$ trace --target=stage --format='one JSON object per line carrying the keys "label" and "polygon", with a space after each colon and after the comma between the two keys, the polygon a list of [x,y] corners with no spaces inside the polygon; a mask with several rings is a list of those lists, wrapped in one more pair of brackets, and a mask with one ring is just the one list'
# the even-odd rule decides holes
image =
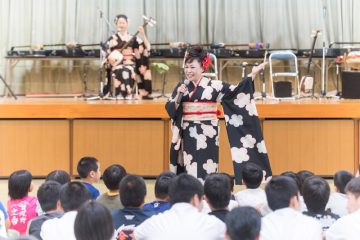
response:
{"label": "stage", "polygon": [[[171,135],[169,118],[164,107],[166,99],[119,101],[107,100],[86,101],[81,98],[20,98],[16,100],[8,98],[0,100],[0,173],[0,177],[6,177],[13,171],[19,169],[28,169],[36,176],[43,176],[55,169],[64,169],[76,176],[76,163],[82,157],[88,155],[98,157],[102,170],[114,163],[122,164],[129,172],[146,176],[156,176],[162,171],[168,169],[169,149]],[[345,169],[355,173],[359,160],[359,134],[360,100],[321,99],[302,99],[294,101],[258,100],[257,105],[270,160],[275,175],[287,170],[296,171],[304,169],[314,171],[317,175],[332,176],[336,170]],[[220,159],[219,170],[232,174],[232,162],[223,118],[220,122]]]}

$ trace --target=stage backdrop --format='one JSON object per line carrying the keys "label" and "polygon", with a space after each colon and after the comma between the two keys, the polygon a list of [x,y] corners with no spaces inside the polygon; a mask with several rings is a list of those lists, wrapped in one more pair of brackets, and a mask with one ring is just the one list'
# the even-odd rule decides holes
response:
{"label": "stage backdrop", "polygon": [[[311,43],[310,32],[314,29],[324,30],[317,43],[316,47],[321,48],[323,40],[327,45],[334,41],[360,41],[360,15],[355,13],[360,12],[360,1],[352,0],[247,0],[112,0],[0,0],[0,74],[5,75],[5,54],[12,46],[46,44],[54,44],[76,42],[83,44],[99,43],[104,40],[116,30],[113,20],[116,14],[123,13],[129,16],[129,33],[134,33],[138,26],[142,24],[142,15],[153,16],[157,21],[156,27],[146,29],[150,42],[155,43],[181,41],[189,43],[214,43],[223,42],[229,44],[255,42],[261,42],[270,43],[270,48],[310,48]],[[19,94],[26,92],[71,92],[81,91],[83,87],[80,75],[84,62],[60,62],[42,63],[29,61],[18,65],[14,75],[15,83],[12,88]],[[89,88],[97,89],[96,76],[98,63],[92,62],[87,64],[88,70]],[[0,83],[0,91],[4,87]]]}

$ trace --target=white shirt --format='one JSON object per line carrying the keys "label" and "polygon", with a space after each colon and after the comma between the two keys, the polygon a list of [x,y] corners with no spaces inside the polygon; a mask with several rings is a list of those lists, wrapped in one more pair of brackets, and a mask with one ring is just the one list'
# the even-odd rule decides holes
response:
{"label": "white shirt", "polygon": [[255,208],[259,210],[263,216],[264,216],[270,212],[272,210],[268,207],[266,195],[264,190],[260,188],[255,188],[257,189],[247,189],[240,191],[239,192],[235,194],[235,198],[239,205],[240,206],[250,206]]}
{"label": "white shirt", "polygon": [[214,216],[212,216],[202,213],[195,207],[188,203],[178,203],[173,205],[171,209],[157,215],[151,217],[138,226],[134,231],[135,239],[140,240],[146,239],[161,240],[169,239],[176,240],[192,239],[201,240],[211,240],[224,239],[225,229],[225,224]]}
{"label": "white shirt", "polygon": [[261,237],[262,240],[322,240],[322,229],[320,223],[316,220],[310,217],[304,215],[292,208],[283,208],[270,213],[262,218]]}
{"label": "white shirt", "polygon": [[77,211],[69,211],[64,214],[61,218],[56,218],[48,220],[44,222],[41,228],[40,236],[41,236],[43,240],[76,240],[74,232],[74,226],[75,220],[77,213]]}
{"label": "white shirt", "polygon": [[327,204],[326,209],[331,209],[331,212],[340,216],[341,217],[342,217],[348,214],[347,205],[347,198],[346,194],[344,194],[337,192],[333,192],[335,193],[331,193],[329,200]]}
{"label": "white shirt", "polygon": [[339,219],[326,231],[326,240],[356,240],[360,238],[359,230],[360,216],[360,209]]}
{"label": "white shirt", "polygon": [[8,238],[6,237],[8,237],[5,225],[5,217],[3,212],[1,210],[0,213],[0,237]]}

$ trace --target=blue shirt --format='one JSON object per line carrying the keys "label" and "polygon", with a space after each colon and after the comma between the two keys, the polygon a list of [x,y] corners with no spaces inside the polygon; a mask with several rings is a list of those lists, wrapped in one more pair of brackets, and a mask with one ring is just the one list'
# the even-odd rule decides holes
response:
{"label": "blue shirt", "polygon": [[121,239],[128,240],[132,239],[133,232],[136,226],[140,225],[143,222],[150,217],[156,213],[152,211],[139,208],[125,208],[119,210],[113,211],[112,216],[113,220],[114,228],[116,232],[117,239]]}
{"label": "blue shirt", "polygon": [[2,211],[4,215],[6,221],[7,218],[8,220],[8,215],[6,210],[1,201],[0,204],[0,211]]}
{"label": "blue shirt", "polygon": [[100,194],[99,190],[97,189],[91,184],[84,182],[82,182],[87,188],[90,192],[91,194],[91,198],[94,200],[96,200]]}
{"label": "blue shirt", "polygon": [[143,208],[144,209],[151,210],[157,213],[161,213],[165,211],[170,209],[171,208],[171,204],[169,202],[163,201],[153,201],[153,202],[145,204]]}

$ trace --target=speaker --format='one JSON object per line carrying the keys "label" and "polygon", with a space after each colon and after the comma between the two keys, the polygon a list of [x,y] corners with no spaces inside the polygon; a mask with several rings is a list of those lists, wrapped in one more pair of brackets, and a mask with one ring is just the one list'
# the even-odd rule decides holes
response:
{"label": "speaker", "polygon": [[291,97],[292,95],[292,83],[288,81],[276,81],[278,82],[274,82],[274,93],[275,97],[280,98]]}
{"label": "speaker", "polygon": [[360,72],[350,71],[343,71],[342,74],[342,93],[341,97],[343,98],[354,99],[360,99]]}

